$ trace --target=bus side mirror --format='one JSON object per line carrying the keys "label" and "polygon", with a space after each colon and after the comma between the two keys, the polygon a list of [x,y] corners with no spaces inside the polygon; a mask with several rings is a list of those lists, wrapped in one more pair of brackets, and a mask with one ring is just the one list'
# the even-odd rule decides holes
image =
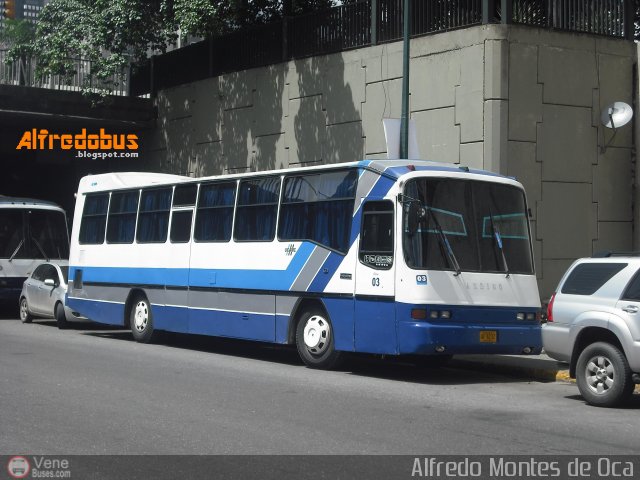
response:
{"label": "bus side mirror", "polygon": [[408,213],[407,226],[409,235],[413,236],[418,230],[420,224],[426,222],[427,212],[426,208],[415,202],[411,202],[409,205],[407,215]]}
{"label": "bus side mirror", "polygon": [[417,232],[419,224],[419,212],[420,208],[418,204],[412,202],[409,204],[408,211],[407,226],[409,235],[412,236]]}

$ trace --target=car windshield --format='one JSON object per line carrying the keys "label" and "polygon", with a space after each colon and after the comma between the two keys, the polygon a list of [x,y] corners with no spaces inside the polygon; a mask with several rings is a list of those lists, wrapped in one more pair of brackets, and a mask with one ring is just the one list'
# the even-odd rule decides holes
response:
{"label": "car windshield", "polygon": [[0,209],[0,258],[19,259],[35,258],[40,259],[68,259],[69,249],[68,236],[66,228],[66,221],[63,213],[55,210],[34,209]]}
{"label": "car windshield", "polygon": [[[488,182],[443,178],[422,178],[407,182],[404,193],[403,236],[403,247],[405,259],[409,266],[416,269],[448,270],[482,272],[495,272],[533,274],[533,266],[525,199],[523,191],[513,186]],[[419,216],[416,228],[410,228],[415,219],[409,217],[416,214],[416,203],[419,207]]]}
{"label": "car windshield", "polygon": [[67,266],[61,266],[59,267],[62,273],[63,278],[65,283],[68,283],[68,277],[69,267]]}

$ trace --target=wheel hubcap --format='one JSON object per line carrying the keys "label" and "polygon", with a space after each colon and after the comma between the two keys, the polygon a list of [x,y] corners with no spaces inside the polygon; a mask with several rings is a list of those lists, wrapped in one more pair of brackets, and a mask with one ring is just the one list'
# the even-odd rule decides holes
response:
{"label": "wheel hubcap", "polygon": [[138,332],[143,332],[148,324],[148,307],[146,303],[141,301],[137,303],[135,310],[134,317],[134,326]]}
{"label": "wheel hubcap", "polygon": [[323,353],[328,348],[330,337],[330,327],[328,321],[321,317],[316,315],[309,318],[306,323],[304,330],[304,342],[309,352],[318,355]]}
{"label": "wheel hubcap", "polygon": [[597,394],[605,394],[614,386],[615,370],[613,365],[609,359],[602,356],[592,357],[587,364],[585,373],[588,387],[593,392]]}
{"label": "wheel hubcap", "polygon": [[21,320],[27,319],[26,318],[28,313],[26,301],[23,300],[21,303],[20,308],[20,312]]}

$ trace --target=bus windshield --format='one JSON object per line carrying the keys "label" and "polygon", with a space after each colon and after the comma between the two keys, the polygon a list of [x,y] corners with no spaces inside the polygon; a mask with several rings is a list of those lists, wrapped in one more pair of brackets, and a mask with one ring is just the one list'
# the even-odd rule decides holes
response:
{"label": "bus windshield", "polygon": [[516,187],[495,183],[447,178],[421,178],[407,182],[404,193],[403,222],[403,244],[404,256],[408,266],[415,269],[448,270],[476,272],[533,274],[533,266],[524,192]]}
{"label": "bus windshield", "polygon": [[59,211],[32,208],[34,209],[0,209],[0,258],[12,259],[67,259],[69,254],[68,239],[65,216]]}

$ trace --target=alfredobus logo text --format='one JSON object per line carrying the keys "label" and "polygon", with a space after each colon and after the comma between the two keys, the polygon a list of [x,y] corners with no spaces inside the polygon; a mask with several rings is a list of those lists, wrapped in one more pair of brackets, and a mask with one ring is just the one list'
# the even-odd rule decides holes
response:
{"label": "alfredobus logo text", "polygon": [[16,148],[18,150],[24,149],[33,150],[52,150],[60,147],[63,150],[69,150],[73,149],[80,150],[138,150],[138,136],[134,134],[108,134],[102,127],[98,133],[87,133],[87,130],[83,128],[80,134],[53,134],[45,129],[32,129],[25,132],[22,137]]}

